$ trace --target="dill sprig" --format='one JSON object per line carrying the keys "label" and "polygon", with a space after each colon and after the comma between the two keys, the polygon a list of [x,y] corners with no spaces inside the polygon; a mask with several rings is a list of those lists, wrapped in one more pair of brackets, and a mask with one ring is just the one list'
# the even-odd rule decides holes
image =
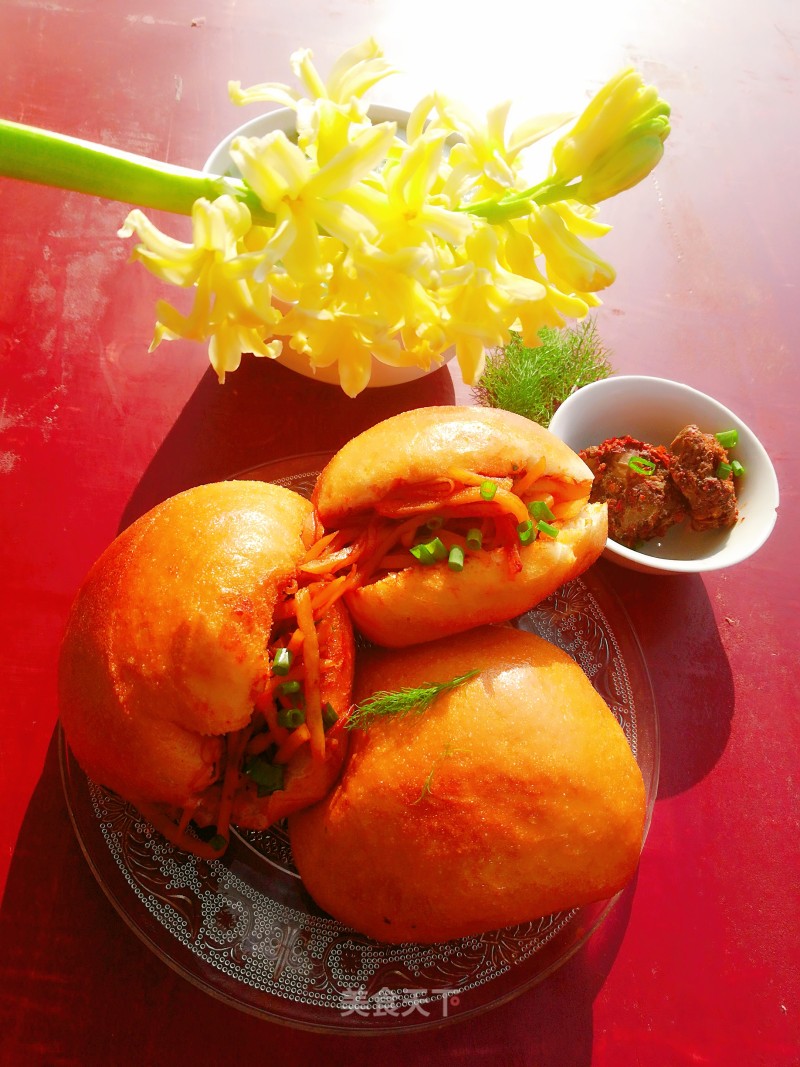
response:
{"label": "dill sprig", "polygon": [[422,714],[443,692],[454,689],[481,672],[474,670],[441,683],[424,683],[419,686],[405,688],[393,691],[379,691],[353,709],[345,725],[347,729],[368,729],[372,722],[379,718],[403,717],[411,713]]}
{"label": "dill sprig", "polygon": [[520,414],[546,427],[560,404],[574,391],[584,385],[610,376],[613,372],[609,362],[609,354],[599,337],[594,319],[587,319],[574,327],[556,328],[544,327],[539,331],[540,345],[532,348],[526,347],[518,334],[512,331],[509,344],[488,354],[484,372],[473,392],[475,400],[483,406],[500,408]]}
{"label": "dill sprig", "polygon": [[413,806],[419,803],[433,792],[432,787],[434,775],[445,759],[451,755],[451,747],[448,743],[444,748],[432,767],[423,784],[420,794],[412,803]]}

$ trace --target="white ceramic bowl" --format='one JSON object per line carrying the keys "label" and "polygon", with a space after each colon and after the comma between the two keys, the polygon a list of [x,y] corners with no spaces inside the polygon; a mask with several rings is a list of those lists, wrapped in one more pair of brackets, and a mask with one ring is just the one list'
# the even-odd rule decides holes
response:
{"label": "white ceramic bowl", "polygon": [[686,385],[661,378],[642,376],[614,376],[579,389],[560,406],[550,424],[550,430],[577,451],[610,438],[628,435],[654,445],[667,445],[686,424],[695,423],[703,432],[715,433],[730,429],[738,430],[738,443],[729,454],[746,468],[737,485],[739,520],[729,531],[693,532],[686,522],[672,528],[663,538],[648,541],[641,550],[628,549],[609,538],[604,556],[630,569],[657,574],[696,573],[730,567],[749,557],[766,542],[775,524],[779,499],[778,481],[769,456],[752,430],[733,412],[709,396]]}
{"label": "white ceramic bowl", "polygon": [[[204,173],[240,177],[239,173],[230,156],[230,147],[233,140],[239,137],[262,137],[275,130],[280,130],[292,138],[296,132],[296,114],[291,108],[280,108],[255,117],[228,134],[213,150],[203,166]],[[382,387],[414,381],[436,370],[455,356],[455,350],[451,349],[442,355],[442,363],[433,363],[429,369],[413,366],[393,366],[383,363],[373,356],[371,372],[368,387]],[[312,368],[307,357],[295,352],[286,343],[278,361],[295,371],[315,380],[336,385],[340,384],[338,363],[327,367]],[[407,111],[380,105],[371,105],[368,110],[372,122],[397,122],[399,133],[403,134],[409,115]]]}

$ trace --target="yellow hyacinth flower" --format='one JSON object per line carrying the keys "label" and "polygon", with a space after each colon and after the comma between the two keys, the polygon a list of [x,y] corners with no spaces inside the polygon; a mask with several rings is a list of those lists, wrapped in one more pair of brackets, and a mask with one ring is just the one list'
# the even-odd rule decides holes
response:
{"label": "yellow hyacinth flower", "polygon": [[252,231],[247,207],[224,195],[213,203],[203,199],[195,202],[192,218],[192,244],[181,242],[163,235],[137,208],[131,212],[120,232],[121,236],[137,235],[142,243],[134,249],[133,257],[144,263],[153,274],[173,284],[194,289],[193,307],[188,315],[183,315],[165,301],[160,301],[157,310],[158,316],[151,348],[155,348],[165,339],[186,338],[200,341],[209,340],[210,360],[221,382],[227,372],[238,368],[243,353],[251,352],[259,356],[278,358],[282,348],[280,340],[268,340],[280,317],[273,305],[268,282],[256,280],[264,274],[264,264],[270,259],[266,250],[246,249],[244,241]]}
{"label": "yellow hyacinth flower", "polygon": [[461,204],[503,194],[518,187],[522,169],[522,154],[524,150],[564,125],[571,117],[567,114],[546,115],[526,121],[507,134],[506,126],[511,104],[505,102],[489,110],[484,123],[456,101],[440,94],[432,94],[421,102],[412,114],[409,126],[409,140],[425,127],[429,130],[439,129],[457,138],[450,148],[448,162],[449,173],[441,191],[450,203]]}
{"label": "yellow hyacinth flower", "polygon": [[412,110],[405,130],[371,121],[363,94],[392,71],[373,39],[343,54],[326,80],[320,75],[308,50],[297,51],[290,60],[301,89],[271,81],[245,90],[231,82],[231,97],[239,103],[268,101],[292,108],[297,131],[234,140],[229,153],[242,178],[242,195],[234,188],[213,201],[200,197],[193,207],[192,242],[179,242],[161,233],[140,211],[132,211],[121,233],[139,238],[134,257],[165,282],[195,291],[192,309],[185,315],[162,300],[153,343],[180,337],[208,341],[211,361],[221,381],[247,351],[276,359],[286,344],[317,368],[336,365],[343,390],[354,397],[369,384],[373,356],[388,365],[430,368],[454,349],[465,381],[472,385],[482,372],[485,350],[505,344],[511,330],[519,331],[527,345],[536,344],[539,329],[584,317],[614,279],[614,269],[589,246],[610,228],[595,217],[595,204],[641,180],[659,160],[669,128],[667,104],[633,71],[622,72],[598,93],[568,132],[556,141],[550,170],[537,186],[526,186],[524,150],[565,123],[564,114],[532,119],[508,131],[509,104],[497,105],[481,120],[442,94],[431,92]]}

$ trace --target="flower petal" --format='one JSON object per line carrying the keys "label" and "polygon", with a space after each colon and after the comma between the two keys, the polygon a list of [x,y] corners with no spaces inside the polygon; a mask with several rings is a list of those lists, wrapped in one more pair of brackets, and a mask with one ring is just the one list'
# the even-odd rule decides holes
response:
{"label": "flower petal", "polygon": [[331,196],[343,191],[370,174],[384,159],[396,135],[396,123],[389,122],[377,124],[359,132],[348,145],[323,167],[306,181],[304,191],[305,196]]}
{"label": "flower petal", "polygon": [[228,94],[233,103],[241,105],[257,102],[270,102],[277,103],[284,107],[295,108],[299,98],[299,94],[288,86],[281,83],[270,82],[258,84],[243,90],[239,81],[228,81]]}
{"label": "flower petal", "polygon": [[360,97],[375,84],[398,71],[383,58],[383,53],[374,38],[370,38],[342,54],[333,67],[327,81],[327,91],[330,98],[345,104],[352,97]]}
{"label": "flower petal", "polygon": [[311,171],[308,161],[299,147],[291,142],[282,131],[274,131],[261,138],[238,138],[233,141],[230,150],[231,157],[245,179],[268,210],[273,211],[280,200],[287,196],[296,197],[310,179]]}

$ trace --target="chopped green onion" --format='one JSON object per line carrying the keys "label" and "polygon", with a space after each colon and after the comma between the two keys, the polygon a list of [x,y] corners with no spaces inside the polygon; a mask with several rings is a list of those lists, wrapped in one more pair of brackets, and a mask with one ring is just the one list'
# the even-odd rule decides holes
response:
{"label": "chopped green onion", "polygon": [[284,789],[283,781],[283,777],[281,777],[281,784],[276,786],[270,785],[257,785],[257,794],[258,798],[263,798],[271,795],[275,792]]}
{"label": "chopped green onion", "polygon": [[440,516],[433,516],[426,521],[425,528],[433,532],[441,528],[444,523],[444,519]]}
{"label": "chopped green onion", "polygon": [[478,550],[482,548],[482,531],[478,528],[472,528],[467,531],[466,540],[467,548],[473,551]]}
{"label": "chopped green onion", "polygon": [[437,537],[430,541],[414,546],[410,550],[411,554],[415,556],[419,562],[425,565],[430,565],[447,557],[447,551],[441,539]]}
{"label": "chopped green onion", "polygon": [[537,528],[540,533],[546,536],[554,539],[558,537],[558,528],[542,520],[537,523]]}
{"label": "chopped green onion", "polygon": [[529,544],[534,540],[535,534],[532,520],[528,520],[517,525],[517,531],[520,544],[525,545]]}
{"label": "chopped green onion", "polygon": [[220,834],[215,834],[211,838],[208,843],[213,850],[222,852],[226,847],[228,843],[227,838]]}
{"label": "chopped green onion", "polygon": [[300,707],[279,708],[277,715],[278,724],[286,728],[293,729],[305,722],[305,712]]}
{"label": "chopped green onion", "polygon": [[245,774],[259,787],[258,792],[259,797],[284,788],[284,766],[273,764],[264,759],[252,759],[243,768]]}
{"label": "chopped green onion", "polygon": [[535,500],[528,503],[528,510],[530,515],[537,520],[554,520],[555,516],[545,501],[541,500]]}
{"label": "chopped green onion", "polygon": [[738,442],[738,430],[734,429],[724,431],[714,434],[719,443],[726,449],[735,447]]}
{"label": "chopped green onion", "polygon": [[441,539],[437,537],[432,540],[429,544],[429,546],[435,560],[437,561],[445,559],[447,556],[447,550]]}
{"label": "chopped green onion", "polygon": [[301,691],[301,685],[300,681],[295,679],[295,680],[288,681],[283,683],[279,686],[279,690],[282,695],[288,695],[295,694]]}
{"label": "chopped green onion", "polygon": [[716,470],[716,477],[722,480],[726,480],[732,473],[732,465],[721,461]]}
{"label": "chopped green onion", "polygon": [[333,726],[338,720],[338,715],[330,702],[327,702],[322,709],[322,716],[323,726],[326,730]]}
{"label": "chopped green onion", "polygon": [[453,545],[448,556],[448,567],[452,570],[458,572],[462,571],[464,566],[464,553],[462,548],[458,545]]}
{"label": "chopped green onion", "polygon": [[288,648],[282,647],[276,650],[273,660],[272,666],[272,670],[274,674],[281,676],[287,675],[292,665],[293,656],[291,652]]}
{"label": "chopped green onion", "polygon": [[411,554],[417,559],[419,563],[426,566],[431,565],[436,562],[427,544],[423,543],[412,547],[410,549]]}
{"label": "chopped green onion", "polygon": [[647,457],[639,455],[632,455],[628,461],[628,467],[636,473],[642,476],[647,477],[651,476],[656,469],[656,463],[651,459]]}
{"label": "chopped green onion", "polygon": [[480,494],[483,499],[490,502],[494,497],[498,488],[496,483],[490,480],[484,480],[480,486]]}
{"label": "chopped green onion", "polygon": [[737,460],[732,460],[731,463],[732,472],[734,477],[742,477],[745,473],[745,469],[743,465]]}

